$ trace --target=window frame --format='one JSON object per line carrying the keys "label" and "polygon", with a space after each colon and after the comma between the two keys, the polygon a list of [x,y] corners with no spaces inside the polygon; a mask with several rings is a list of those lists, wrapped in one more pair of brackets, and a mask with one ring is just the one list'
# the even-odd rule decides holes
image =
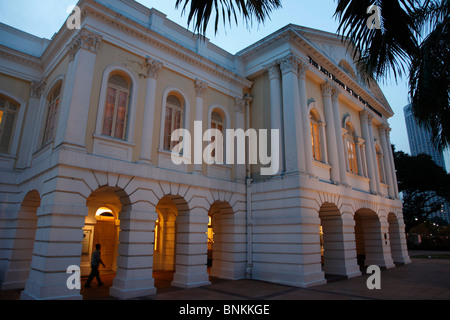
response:
{"label": "window frame", "polygon": [[[168,140],[169,144],[168,149],[166,146],[166,136],[167,112],[169,108],[171,110],[170,129],[171,135],[174,130],[184,128],[184,104],[182,99],[178,95],[171,93],[169,93],[166,98],[165,105],[164,121],[163,134],[164,135],[162,148],[166,151],[171,151],[175,145],[179,143],[176,141]],[[168,98],[172,96],[176,97],[180,103],[180,106],[177,106],[168,102]],[[175,128],[175,117],[177,113],[179,113],[180,119],[179,123],[177,128]]]}
{"label": "window frame", "polygon": [[[59,117],[60,112],[61,104],[62,83],[61,82],[54,85],[51,90],[47,95],[46,102],[46,106],[45,125],[43,131],[42,141],[41,146],[45,146],[47,144],[51,142],[56,138],[56,134]],[[51,120],[51,130],[49,133],[49,122]],[[55,94],[58,90],[58,94],[55,98]],[[51,137],[49,134],[51,131]]]}
{"label": "window frame", "polygon": [[310,115],[309,113],[310,119],[311,135],[312,151],[312,155],[314,160],[321,162],[323,161],[322,146],[322,136],[321,138],[319,119],[317,115],[311,110]]}
{"label": "window frame", "polygon": [[[99,138],[104,141],[119,143],[129,145],[133,145],[136,113],[137,96],[138,88],[138,82],[135,74],[123,66],[114,64],[112,64],[104,69],[100,91],[95,130],[94,135],[94,139]],[[106,98],[109,79],[113,74],[119,74],[128,79],[130,86],[130,91],[128,99],[127,118],[127,123],[125,131],[125,139],[121,139],[115,138],[102,134],[103,128],[103,123],[106,104]]]}
{"label": "window frame", "polygon": [[347,149],[348,171],[354,174],[358,175],[360,174],[358,166],[357,150],[356,152],[357,145],[356,140],[357,139],[355,130],[353,126],[350,122],[346,122],[345,127],[347,134],[345,148]]}
{"label": "window frame", "polygon": [[[9,135],[9,140],[7,146],[7,148],[5,152],[0,152],[0,154],[10,154],[14,138],[16,126],[18,121],[18,117],[20,112],[20,107],[18,103],[14,100],[5,95],[1,94],[0,95],[5,101],[5,104],[3,108],[0,105],[0,142],[3,138],[3,135],[5,131],[5,127],[6,126],[2,125],[2,120],[5,119],[8,114],[14,114],[14,117],[12,126]],[[16,110],[10,110],[9,107],[11,104],[15,106]]]}
{"label": "window frame", "polygon": [[[117,72],[113,72],[109,74],[108,79],[106,91],[105,103],[104,108],[102,126],[101,131],[101,135],[115,139],[123,140],[127,140],[128,124],[131,94],[131,85],[132,81],[129,77]],[[120,93],[126,93],[126,102],[124,118],[124,122],[122,130],[122,137],[116,137],[117,123],[117,118],[119,110]],[[110,89],[116,90],[115,97],[114,96],[113,116],[111,122],[110,134],[105,133],[106,111],[108,101],[108,97]],[[125,88],[116,84],[110,82],[111,78],[116,75],[122,77],[128,84],[128,88]]]}

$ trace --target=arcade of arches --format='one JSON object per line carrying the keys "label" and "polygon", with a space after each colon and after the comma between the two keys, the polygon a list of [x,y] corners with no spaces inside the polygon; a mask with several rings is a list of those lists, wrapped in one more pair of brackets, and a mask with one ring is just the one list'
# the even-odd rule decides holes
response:
{"label": "arcade of arches", "polygon": [[[245,234],[236,232],[237,224],[231,205],[225,201],[214,201],[208,211],[202,209],[193,214],[182,196],[165,195],[158,201],[153,214],[149,213],[144,217],[131,210],[132,206],[128,197],[121,188],[104,187],[93,191],[86,201],[87,212],[82,229],[82,234],[80,262],[82,279],[90,273],[90,258],[96,243],[101,244],[102,257],[105,267],[101,269],[101,276],[112,280],[109,295],[122,296],[135,281],[146,283],[145,288],[155,288],[149,291],[143,291],[142,295],[152,294],[168,286],[187,287],[208,285],[213,278],[237,279],[245,277],[246,260],[235,257],[245,255],[246,241]],[[385,216],[379,216],[371,209],[359,209],[354,214],[342,213],[334,203],[324,203],[318,212],[320,223],[320,251],[322,270],[327,276],[340,275],[348,278],[361,275],[365,266],[373,264],[390,269],[396,263],[402,263],[402,223],[393,212]],[[16,287],[24,287],[30,273],[34,271],[34,259],[38,260],[38,247],[43,238],[39,236],[40,219],[46,219],[40,211],[41,199],[37,190],[27,194],[20,209],[17,220],[17,233],[21,235],[20,242],[16,239],[14,248],[15,255],[22,258],[10,261],[10,269],[15,271],[7,274],[7,279],[13,279]]]}

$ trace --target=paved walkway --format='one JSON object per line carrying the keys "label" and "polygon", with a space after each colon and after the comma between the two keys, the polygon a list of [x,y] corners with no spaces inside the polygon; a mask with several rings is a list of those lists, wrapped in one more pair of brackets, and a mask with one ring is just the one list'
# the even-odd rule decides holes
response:
{"label": "paved walkway", "polygon": [[[300,288],[246,279],[233,281],[217,279],[212,279],[212,284],[204,287],[189,289],[174,288],[169,286],[171,273],[161,274],[157,277],[155,284],[159,289],[157,294],[136,299],[137,300],[450,300],[450,259],[436,259],[412,258],[412,263],[407,265],[381,271],[381,290],[369,290],[366,285],[368,275],[334,282],[309,288]],[[82,288],[81,292],[85,300],[116,300],[107,293],[112,283],[113,275],[103,275],[104,287],[97,287],[95,279],[91,289]],[[0,300],[17,300],[20,295],[20,291],[0,291]],[[410,252],[411,257],[417,254],[424,254],[424,252]]]}

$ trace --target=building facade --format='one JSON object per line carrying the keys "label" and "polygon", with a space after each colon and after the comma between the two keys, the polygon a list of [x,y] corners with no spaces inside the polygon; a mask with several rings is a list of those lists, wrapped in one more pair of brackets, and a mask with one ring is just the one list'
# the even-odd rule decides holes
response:
{"label": "building facade", "polygon": [[[81,9],[81,29],[62,27],[51,40],[41,39],[4,25],[0,25],[0,110],[2,114],[0,168],[0,278],[2,290],[23,288],[21,299],[81,299],[80,291],[67,286],[68,266],[79,266],[83,275],[89,272],[89,259],[94,245],[100,242],[106,267],[115,273],[110,295],[123,299],[155,294],[153,270],[174,270],[172,285],[187,288],[208,285],[210,276],[229,279],[248,278],[304,287],[326,283],[326,275],[359,276],[363,266],[372,265],[389,268],[410,262],[407,252],[401,202],[399,198],[389,134],[388,120],[393,113],[377,84],[366,85],[360,78],[345,44],[336,35],[295,25],[289,25],[234,55],[168,20],[164,14],[130,0],[82,0],[78,4]],[[279,172],[269,176],[261,175],[262,163],[229,164],[183,163],[176,165],[171,158],[171,133],[180,127],[194,133],[196,121],[201,121],[203,129],[279,129],[279,152],[280,158]]]}

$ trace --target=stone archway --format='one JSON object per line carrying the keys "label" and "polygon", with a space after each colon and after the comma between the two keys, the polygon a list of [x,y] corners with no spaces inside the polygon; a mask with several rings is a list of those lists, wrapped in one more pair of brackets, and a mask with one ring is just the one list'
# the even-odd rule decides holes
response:
{"label": "stone archway", "polygon": [[245,271],[246,263],[242,259],[242,254],[246,249],[236,223],[236,218],[233,210],[229,203],[225,201],[215,201],[210,208],[208,214],[211,219],[210,234],[212,234],[212,239],[209,239],[210,243],[208,245],[209,254],[211,262],[210,276],[226,279],[240,279],[245,277]]}
{"label": "stone archway", "polygon": [[29,276],[31,268],[31,263],[33,255],[33,248],[35,243],[35,239],[37,227],[37,211],[40,206],[41,202],[40,196],[38,191],[34,190],[27,193],[20,207],[17,218],[15,228],[14,241],[11,250],[11,254],[9,258],[7,271],[6,271],[2,280],[2,290],[23,289]]}
{"label": "stone archway", "polygon": [[332,203],[325,203],[320,207],[319,214],[321,230],[321,253],[322,269],[325,273],[325,277],[330,281],[337,278],[346,277],[354,277],[361,274],[355,261],[354,236],[354,221],[349,219],[345,219],[336,205]]}
{"label": "stone archway", "polygon": [[370,265],[375,265],[382,268],[390,268],[394,266],[391,255],[387,231],[387,227],[374,211],[369,209],[364,208],[356,211],[354,216],[355,222],[355,239],[357,255],[357,262],[363,272],[365,272],[366,267]]}
{"label": "stone archway", "polygon": [[410,263],[410,259],[407,252],[406,235],[404,231],[404,224],[402,220],[399,220],[395,214],[391,212],[388,215],[387,219],[389,227],[388,226],[389,233],[390,245],[392,256],[394,263],[400,265]]}

